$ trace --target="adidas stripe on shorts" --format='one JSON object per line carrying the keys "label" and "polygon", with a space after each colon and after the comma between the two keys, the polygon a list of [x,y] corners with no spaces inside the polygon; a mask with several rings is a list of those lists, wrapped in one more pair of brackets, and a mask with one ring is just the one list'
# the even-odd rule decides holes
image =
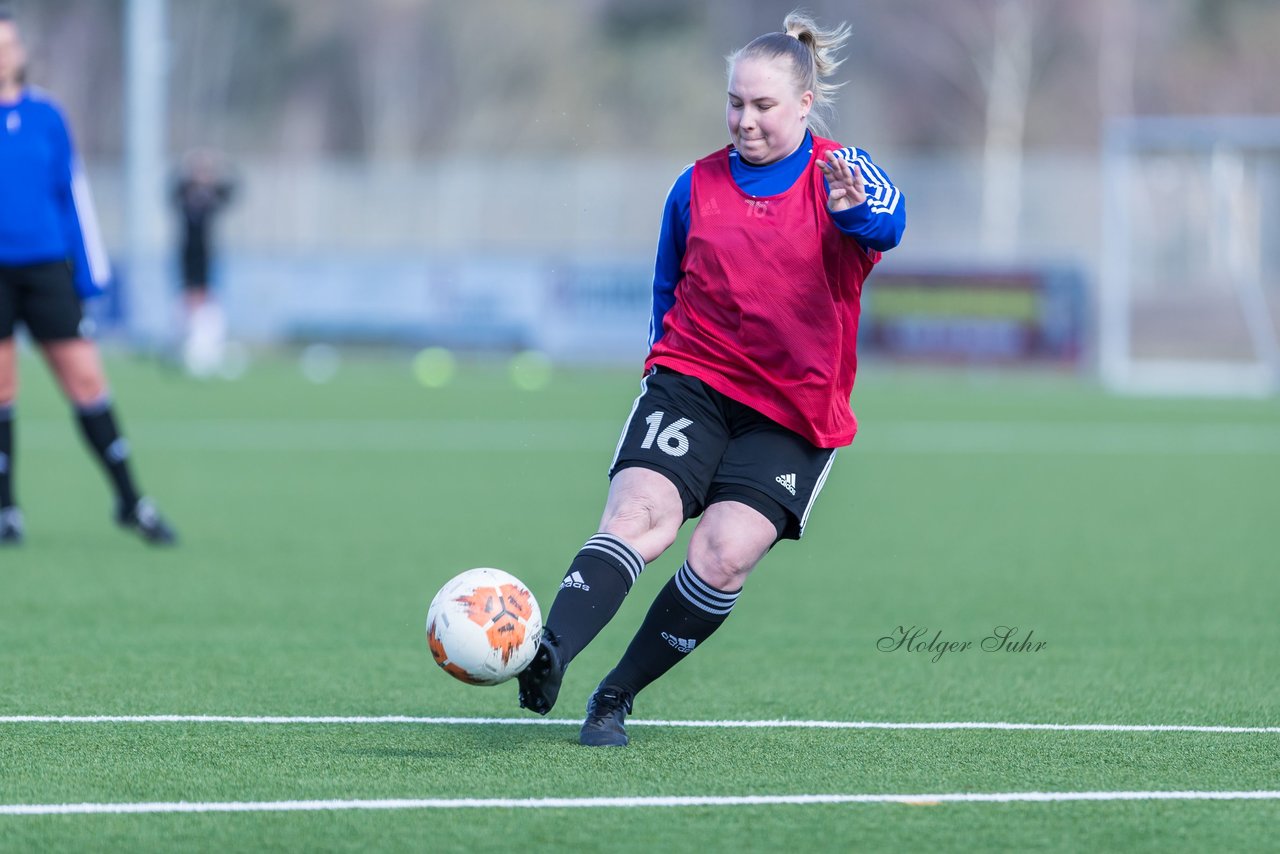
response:
{"label": "adidas stripe on shorts", "polygon": [[729,398],[699,380],[659,366],[642,381],[642,391],[625,426],[609,473],[610,477],[627,467],[645,467],[666,475],[679,489],[686,519],[700,515],[707,505],[729,499],[755,508],[775,523],[780,538],[797,539],[803,534],[810,510],[824,483],[835,456],[835,449],[817,448],[800,435],[780,425],[751,408]]}

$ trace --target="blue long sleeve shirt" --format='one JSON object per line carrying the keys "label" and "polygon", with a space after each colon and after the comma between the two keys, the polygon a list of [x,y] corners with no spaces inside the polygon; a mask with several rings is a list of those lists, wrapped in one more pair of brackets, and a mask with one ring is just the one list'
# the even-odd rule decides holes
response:
{"label": "blue long sleeve shirt", "polygon": [[15,103],[0,102],[0,265],[17,266],[67,260],[72,264],[77,290],[83,298],[101,294],[110,279],[110,268],[99,233],[87,182],[75,151],[66,123],[57,104],[44,93],[27,88]]}
{"label": "blue long sleeve shirt", "polygon": [[[883,252],[897,246],[905,229],[906,211],[904,197],[864,150],[846,146],[835,153],[861,169],[868,197],[864,203],[829,215],[837,227],[868,249]],[[682,276],[681,270],[690,226],[690,204],[693,167],[691,163],[678,177],[670,190],[666,201],[656,255],[649,343],[651,347],[663,335],[662,319],[675,302],[675,290]],[[810,161],[813,149],[812,135],[807,132],[804,141],[794,153],[774,163],[758,166],[742,160],[734,150],[729,155],[730,171],[735,182],[748,195],[763,197],[784,193],[802,176]]]}

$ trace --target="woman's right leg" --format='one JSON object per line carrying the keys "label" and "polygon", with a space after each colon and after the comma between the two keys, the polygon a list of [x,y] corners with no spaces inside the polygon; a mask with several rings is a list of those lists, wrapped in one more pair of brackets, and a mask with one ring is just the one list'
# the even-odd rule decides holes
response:
{"label": "woman's right leg", "polygon": [[23,537],[23,527],[21,515],[16,506],[13,489],[13,403],[16,397],[17,383],[16,349],[14,338],[11,334],[0,342],[0,545],[20,543]]}
{"label": "woman's right leg", "polygon": [[8,507],[14,504],[12,489],[12,462],[13,430],[12,426],[13,406],[17,390],[17,372],[15,338],[11,335],[0,342],[0,508]]}
{"label": "woman's right leg", "polygon": [[682,497],[671,479],[649,468],[628,467],[615,472],[598,532],[587,540],[570,565],[545,622],[544,640],[533,663],[519,677],[521,706],[543,715],[553,707],[565,669],[615,615],[645,565],[659,556],[673,543],[684,519]]}

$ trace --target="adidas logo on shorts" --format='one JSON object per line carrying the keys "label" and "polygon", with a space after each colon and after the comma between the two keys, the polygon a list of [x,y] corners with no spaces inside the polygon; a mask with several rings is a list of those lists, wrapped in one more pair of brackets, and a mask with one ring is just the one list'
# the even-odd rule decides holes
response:
{"label": "adidas logo on shorts", "polygon": [[687,654],[693,650],[696,646],[696,640],[676,637],[664,631],[661,635],[670,645],[680,653]]}
{"label": "adidas logo on shorts", "polygon": [[792,496],[796,496],[796,475],[793,473],[776,476],[776,482],[783,486]]}
{"label": "adidas logo on shorts", "polygon": [[574,571],[565,577],[559,589],[574,588],[586,591],[590,591],[590,586],[586,583],[581,575],[579,571]]}

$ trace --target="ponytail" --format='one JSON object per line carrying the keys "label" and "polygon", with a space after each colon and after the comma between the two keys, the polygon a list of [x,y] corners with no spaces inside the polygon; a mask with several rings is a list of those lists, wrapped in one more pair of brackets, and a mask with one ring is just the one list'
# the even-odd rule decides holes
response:
{"label": "ponytail", "polygon": [[830,29],[821,29],[810,14],[797,10],[787,15],[784,21],[784,32],[771,33],[760,36],[728,57],[728,67],[730,74],[737,61],[744,58],[788,58],[792,63],[794,79],[798,92],[809,91],[813,93],[813,102],[808,119],[810,126],[822,135],[828,134],[828,121],[832,114],[835,94],[842,85],[828,81],[843,62],[836,55],[849,39],[851,30],[846,22]]}

